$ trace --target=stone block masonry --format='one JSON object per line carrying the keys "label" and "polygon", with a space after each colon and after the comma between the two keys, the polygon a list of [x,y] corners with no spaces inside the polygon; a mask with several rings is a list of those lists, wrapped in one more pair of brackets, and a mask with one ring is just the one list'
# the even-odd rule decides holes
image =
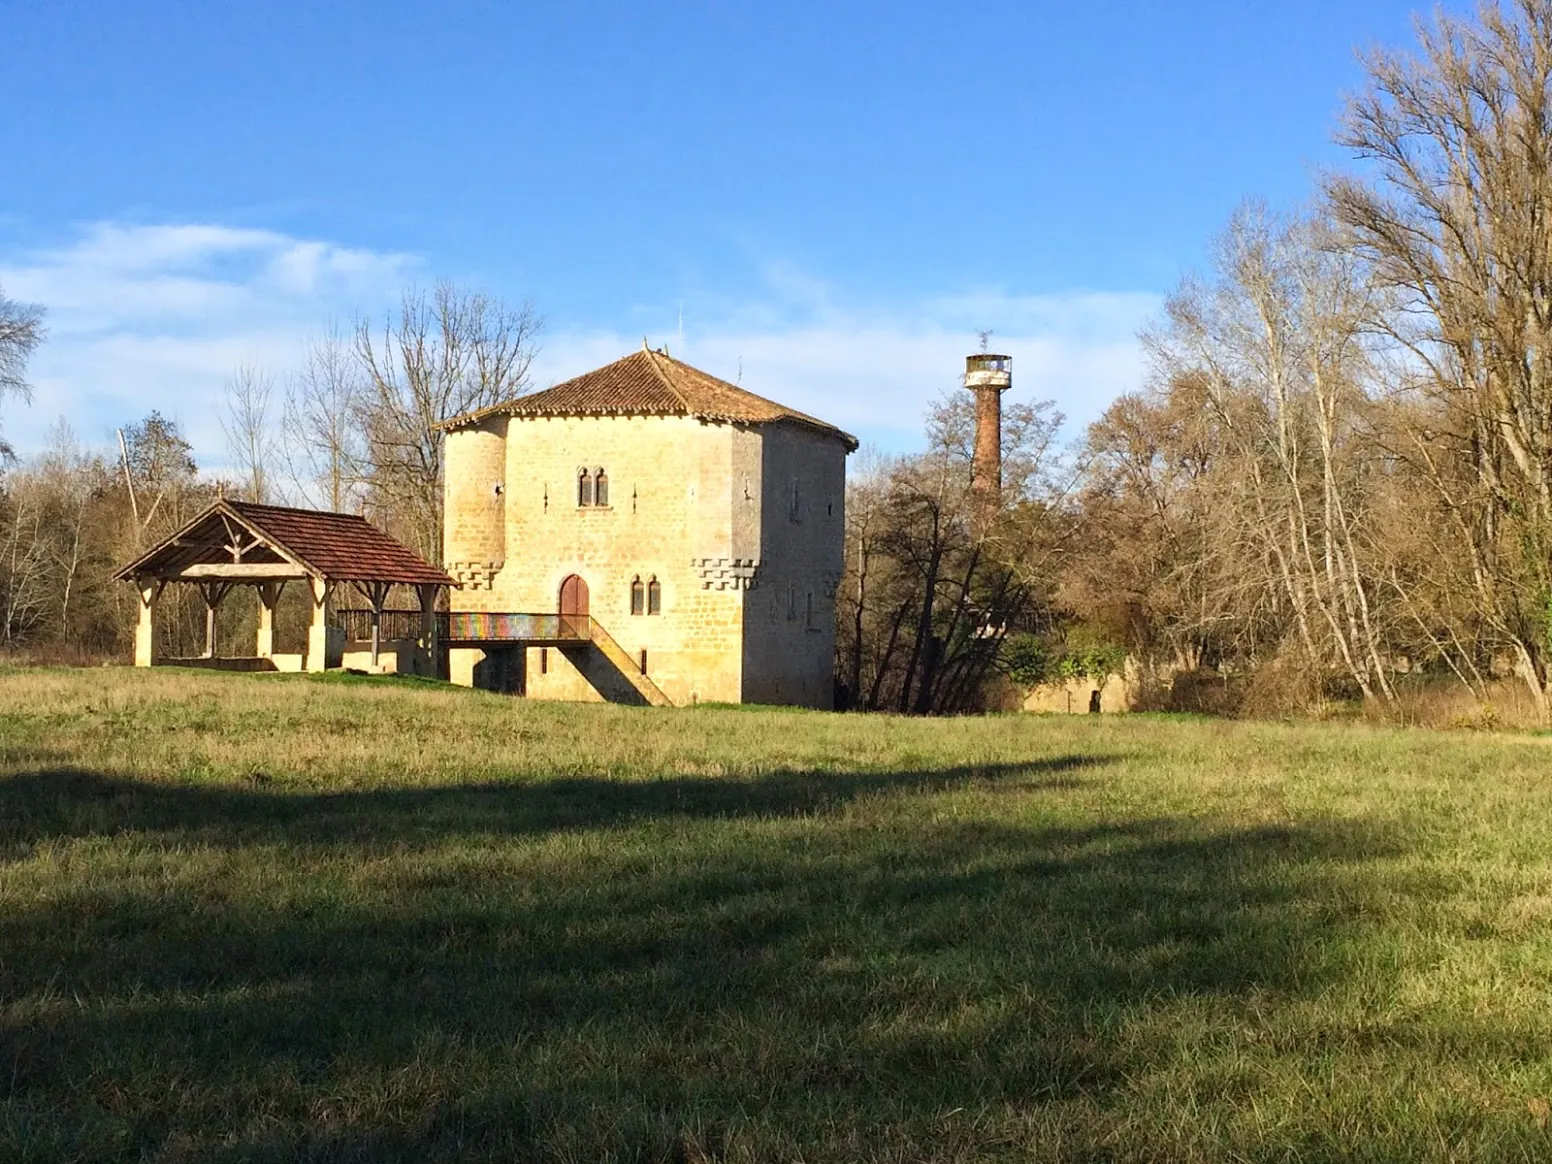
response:
{"label": "stone block masonry", "polygon": [[[750,425],[671,415],[493,416],[447,433],[444,561],[465,586],[451,595],[453,610],[553,612],[567,577],[578,576],[586,588],[587,608],[638,666],[644,654],[648,675],[673,703],[758,701],[830,706],[834,643],[834,583],[842,556],[845,442],[836,436],[786,423]],[[602,699],[570,650],[532,648],[523,661],[525,693],[534,698]],[[595,480],[600,469],[608,482],[607,504],[580,504],[580,474]],[[646,610],[647,587],[655,582],[657,613]],[[460,662],[454,677],[473,677],[474,664]],[[632,609],[633,582],[641,586],[639,613]],[[780,607],[780,618],[766,617],[772,600]]]}

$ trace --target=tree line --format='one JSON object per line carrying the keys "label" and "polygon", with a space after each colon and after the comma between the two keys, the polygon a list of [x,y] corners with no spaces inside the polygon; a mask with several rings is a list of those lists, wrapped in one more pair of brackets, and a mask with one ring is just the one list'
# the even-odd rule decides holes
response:
{"label": "tree line", "polygon": [[[155,411],[117,433],[116,448],[87,449],[64,421],[51,433],[44,450],[22,462],[0,443],[0,648],[82,659],[121,656],[131,644],[136,610],[131,590],[112,581],[112,572],[184,524],[218,496],[362,513],[434,562],[441,559],[442,420],[527,392],[542,319],[528,302],[513,307],[487,295],[442,282],[428,292],[408,291],[394,317],[325,333],[309,346],[298,372],[283,382],[261,366],[241,366],[229,379],[219,406],[228,452],[224,469],[215,475],[202,473],[177,423]],[[26,363],[45,337],[43,310],[0,297],[0,395],[27,396]],[[172,655],[197,654],[204,644],[204,607],[197,597],[173,586],[163,599],[163,650]],[[230,636],[245,635],[252,619],[229,619]],[[245,654],[240,637],[221,648]],[[281,634],[290,628],[283,606]]]}
{"label": "tree line", "polygon": [[1339,136],[1361,165],[1328,178],[1298,214],[1246,203],[1217,240],[1208,270],[1181,283],[1146,336],[1150,382],[1116,401],[1073,448],[1057,451],[1037,430],[1027,437],[1036,472],[1011,464],[998,523],[979,538],[973,533],[963,399],[940,409],[928,451],[860,473],[850,491],[849,575],[843,584],[841,687],[852,706],[947,711],[995,701],[997,680],[1021,685],[1131,666],[1161,687],[1208,672],[1277,710],[1348,696],[1394,706],[1401,686],[1442,679],[1485,700],[1496,681],[1511,679],[1547,715],[1552,661],[1552,1],[1520,0],[1508,7],[1488,3],[1472,21],[1443,15],[1419,27],[1416,51],[1371,53],[1365,86],[1347,107]]}
{"label": "tree line", "polygon": [[[1373,52],[1338,134],[1357,164],[1325,178],[1297,212],[1246,202],[1225,226],[1205,270],[1182,281],[1143,338],[1150,375],[1071,443],[1050,402],[1011,403],[1004,413],[1004,482],[993,519],[978,521],[971,488],[974,416],[969,394],[953,389],[928,414],[923,452],[854,459],[848,487],[845,572],[837,596],[836,691],[847,707],[941,714],[1008,704],[1032,684],[1130,671],[1161,706],[1209,676],[1245,707],[1285,710],[1345,697],[1391,707],[1416,683],[1449,683],[1479,699],[1512,682],[1547,716],[1552,700],[1552,0],[1517,0],[1419,25],[1413,50]],[[323,337],[290,382],[245,367],[229,383],[224,409],[232,482],[241,495],[364,512],[433,560],[440,555],[441,419],[525,392],[541,321],[534,311],[445,285],[406,298],[394,318]],[[175,426],[152,413],[108,455],[84,451],[62,430],[41,455],[6,468],[0,490],[0,640],[120,652],[127,638],[130,601],[105,581],[110,568],[185,518],[218,488],[199,475]],[[25,359],[43,338],[40,312],[0,299],[0,392],[23,392]]]}

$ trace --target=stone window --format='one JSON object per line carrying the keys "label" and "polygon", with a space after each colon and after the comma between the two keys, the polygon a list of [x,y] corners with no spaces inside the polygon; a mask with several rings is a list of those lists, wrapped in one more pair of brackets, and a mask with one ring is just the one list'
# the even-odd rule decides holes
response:
{"label": "stone window", "polygon": [[798,479],[794,478],[791,485],[789,519],[795,522],[800,520],[801,512],[800,484]]}
{"label": "stone window", "polygon": [[630,615],[642,615],[644,611],[644,588],[640,575],[633,577],[630,586]]}
{"label": "stone window", "polygon": [[793,621],[796,619],[796,587],[795,583],[789,583],[788,594],[788,598],[787,621]]}
{"label": "stone window", "polygon": [[656,577],[652,576],[647,585],[647,615],[661,615],[661,586]]}
{"label": "stone window", "polygon": [[809,630],[815,630],[814,613],[813,592],[807,592],[805,600],[805,627]]}
{"label": "stone window", "polygon": [[594,475],[594,505],[606,508],[609,504],[609,484],[608,477],[604,468],[600,466],[596,468]]}
{"label": "stone window", "polygon": [[591,507],[594,503],[593,480],[588,470],[584,467],[579,470],[578,475],[577,502],[578,507]]}

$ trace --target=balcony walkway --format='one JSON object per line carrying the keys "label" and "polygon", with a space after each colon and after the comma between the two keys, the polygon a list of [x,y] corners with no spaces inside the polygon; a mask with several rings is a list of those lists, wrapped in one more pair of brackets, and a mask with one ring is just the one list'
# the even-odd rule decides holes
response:
{"label": "balcony walkway", "polygon": [[[666,695],[596,619],[589,616],[542,613],[456,611],[435,613],[436,641],[445,646],[455,648],[555,647],[575,654],[578,668],[600,690],[604,689],[589,671],[599,664],[613,677],[624,680],[643,702],[652,706],[673,706]],[[386,610],[381,612],[381,636],[385,640],[418,638],[420,631],[420,611]],[[372,611],[361,609],[338,609],[333,612],[334,623],[345,630],[347,638],[367,638],[370,634]]]}

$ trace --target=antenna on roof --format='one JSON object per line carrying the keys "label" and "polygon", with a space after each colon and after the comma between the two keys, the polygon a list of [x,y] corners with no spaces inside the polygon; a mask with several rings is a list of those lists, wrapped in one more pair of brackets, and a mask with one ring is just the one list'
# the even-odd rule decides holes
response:
{"label": "antenna on roof", "polygon": [[642,351],[650,351],[648,340],[645,333],[642,338]]}

